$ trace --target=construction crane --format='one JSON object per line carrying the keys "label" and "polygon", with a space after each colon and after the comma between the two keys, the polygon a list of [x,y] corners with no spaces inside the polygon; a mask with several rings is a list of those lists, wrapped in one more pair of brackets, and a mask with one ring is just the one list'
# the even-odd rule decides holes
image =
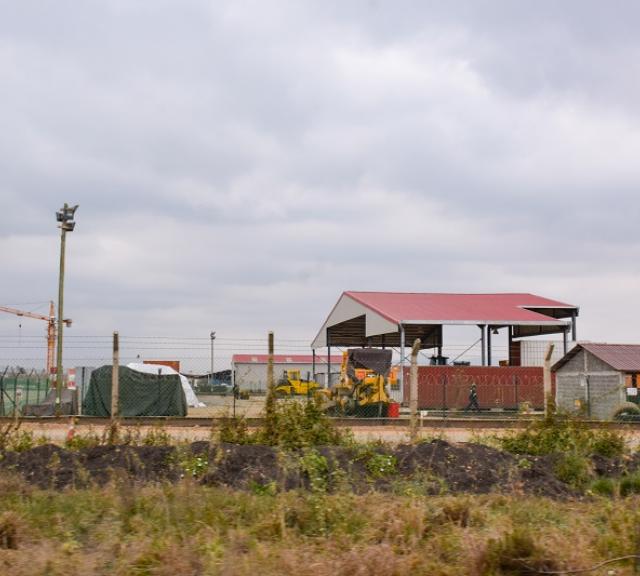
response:
{"label": "construction crane", "polygon": [[[20,317],[26,317],[47,321],[47,373],[49,376],[52,372],[54,364],[54,355],[56,335],[56,323],[54,303],[50,301],[49,315],[47,316],[28,311],[24,311],[10,307],[0,306],[0,312],[4,312],[16,315]],[[68,328],[72,322],[69,318],[62,321]]]}

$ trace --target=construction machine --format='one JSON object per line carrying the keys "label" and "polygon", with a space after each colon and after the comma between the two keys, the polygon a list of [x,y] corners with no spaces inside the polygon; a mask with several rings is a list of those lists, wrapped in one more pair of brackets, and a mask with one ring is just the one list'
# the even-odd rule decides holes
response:
{"label": "construction machine", "polygon": [[302,379],[300,369],[292,369],[290,370],[284,370],[283,375],[279,380],[275,389],[276,397],[307,396],[314,394],[319,387],[318,383],[310,379],[308,373],[306,379]]}
{"label": "construction machine", "polygon": [[[26,317],[47,321],[47,361],[46,365],[47,369],[47,374],[51,375],[54,365],[54,355],[56,335],[56,323],[54,303],[51,300],[48,316],[32,312],[24,311],[9,307],[0,306],[0,312],[10,313],[22,317]],[[70,326],[72,322],[69,318],[63,320],[66,326]]]}
{"label": "construction machine", "polygon": [[367,348],[361,349],[349,349],[343,353],[339,382],[330,388],[321,390],[327,413],[334,415],[374,417],[386,417],[391,399],[388,392],[387,385],[393,388],[397,385],[397,370],[391,368],[392,358],[392,351]]}

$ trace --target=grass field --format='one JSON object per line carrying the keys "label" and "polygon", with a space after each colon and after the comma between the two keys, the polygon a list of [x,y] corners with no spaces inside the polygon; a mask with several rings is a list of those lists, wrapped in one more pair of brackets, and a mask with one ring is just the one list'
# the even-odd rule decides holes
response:
{"label": "grass field", "polygon": [[[391,576],[408,574],[451,575],[531,574],[590,567],[598,563],[638,552],[639,498],[621,500],[597,499],[586,502],[559,502],[541,498],[508,497],[503,495],[418,497],[410,494],[317,494],[305,492],[274,493],[256,488],[253,493],[206,487],[187,480],[179,484],[136,487],[117,483],[101,488],[57,492],[29,488],[17,477],[0,476],[0,565],[2,573],[14,576],[88,576],[109,574],[163,576],[211,574],[216,575],[352,575]],[[635,574],[633,560],[610,564],[595,574]]]}
{"label": "grass field", "polygon": [[0,431],[0,573],[13,576],[112,575],[309,575],[398,576],[407,574],[483,576],[588,573],[612,576],[640,574],[640,454],[615,430],[592,430],[582,422],[560,417],[532,423],[525,429],[500,438],[478,438],[478,443],[454,444],[435,438],[399,445],[358,443],[310,404],[266,402],[263,427],[249,430],[243,420],[226,420],[210,431],[210,442],[178,443],[161,427],[146,431],[114,426],[104,434],[75,435],[63,446],[44,443],[30,432],[8,423]]}

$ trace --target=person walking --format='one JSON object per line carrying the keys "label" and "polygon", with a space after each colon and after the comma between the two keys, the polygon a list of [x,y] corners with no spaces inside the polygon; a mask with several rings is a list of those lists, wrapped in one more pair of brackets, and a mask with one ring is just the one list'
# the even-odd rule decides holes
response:
{"label": "person walking", "polygon": [[480,407],[479,407],[477,391],[475,383],[472,383],[470,388],[469,395],[469,402],[465,410],[467,411],[475,409],[478,413],[480,411]]}

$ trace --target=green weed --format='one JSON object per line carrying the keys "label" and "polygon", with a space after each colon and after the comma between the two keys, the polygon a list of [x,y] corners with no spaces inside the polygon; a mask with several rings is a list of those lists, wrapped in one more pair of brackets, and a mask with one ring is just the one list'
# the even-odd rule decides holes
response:
{"label": "green weed", "polygon": [[623,455],[627,448],[624,437],[615,431],[603,430],[589,430],[580,420],[557,415],[553,415],[543,420],[534,421],[529,424],[526,429],[521,431],[496,438],[496,442],[502,449],[517,454],[542,455],[571,452],[587,456],[595,454],[610,457],[618,457]]}
{"label": "green weed", "polygon": [[604,478],[599,478],[593,481],[590,487],[589,491],[594,494],[600,496],[611,497],[615,496],[617,487],[617,483],[614,479],[607,477],[602,477]]}
{"label": "green weed", "polygon": [[557,478],[576,489],[581,490],[589,483],[591,479],[590,466],[589,461],[582,455],[574,452],[570,452],[565,454],[561,454],[558,461],[553,468]]}

